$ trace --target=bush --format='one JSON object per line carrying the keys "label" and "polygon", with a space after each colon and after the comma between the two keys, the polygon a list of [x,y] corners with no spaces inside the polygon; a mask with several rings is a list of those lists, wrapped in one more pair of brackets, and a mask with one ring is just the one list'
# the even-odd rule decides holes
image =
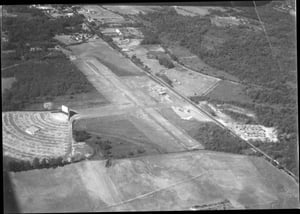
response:
{"label": "bush", "polygon": [[174,67],[174,65],[171,60],[165,57],[160,58],[158,59],[160,64],[164,66],[169,69]]}
{"label": "bush", "polygon": [[76,142],[80,142],[85,141],[91,137],[91,135],[85,131],[76,131],[76,129],[73,133],[74,139]]}

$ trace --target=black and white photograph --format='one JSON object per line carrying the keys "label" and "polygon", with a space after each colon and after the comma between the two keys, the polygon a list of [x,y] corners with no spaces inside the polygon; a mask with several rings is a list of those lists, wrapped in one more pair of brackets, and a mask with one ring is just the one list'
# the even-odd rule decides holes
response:
{"label": "black and white photograph", "polygon": [[120,3],[109,2],[54,4],[27,4],[1,5],[1,71],[3,190],[4,213],[63,213],[163,211],[252,210],[282,210],[299,209],[299,156],[296,0],[258,1],[128,2]]}

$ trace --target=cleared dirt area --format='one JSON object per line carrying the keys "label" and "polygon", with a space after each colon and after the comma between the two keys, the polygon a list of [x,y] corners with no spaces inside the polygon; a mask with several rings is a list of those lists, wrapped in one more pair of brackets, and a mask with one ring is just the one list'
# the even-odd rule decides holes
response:
{"label": "cleared dirt area", "polygon": [[248,208],[252,209],[267,208],[272,208],[272,204],[278,203],[276,208],[297,208],[299,195],[298,186],[291,178],[284,174],[264,160],[259,158],[248,158],[247,156],[231,155],[223,153],[204,151],[198,151],[161,155],[147,156],[138,158],[113,160],[111,167],[105,169],[105,161],[86,161],[65,166],[64,168],[36,170],[10,174],[17,198],[22,212],[47,212],[80,211],[84,212],[91,211],[127,211],[154,210],[185,210],[197,205],[206,205],[226,199],[230,201],[234,208]]}
{"label": "cleared dirt area", "polygon": [[146,6],[130,5],[131,6],[119,5],[105,5],[103,7],[116,12],[123,14],[127,14],[134,15],[140,13],[138,12],[144,13],[151,12],[161,8],[160,6],[149,6],[151,5]]}
{"label": "cleared dirt area", "polygon": [[248,97],[243,90],[244,86],[243,86],[240,84],[235,83],[227,81],[221,81],[214,89],[207,94],[205,95],[208,97],[214,99],[220,100],[226,102],[231,101],[235,101],[243,103],[248,103],[252,102],[251,98]]}

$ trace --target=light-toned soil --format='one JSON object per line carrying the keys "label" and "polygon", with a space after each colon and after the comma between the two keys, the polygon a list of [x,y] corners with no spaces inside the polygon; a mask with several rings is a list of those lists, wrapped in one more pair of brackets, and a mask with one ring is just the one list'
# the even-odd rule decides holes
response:
{"label": "light-toned soil", "polygon": [[228,199],[232,205],[241,208],[257,209],[262,208],[270,208],[276,204],[277,208],[294,208],[299,207],[299,194],[298,185],[289,177],[271,165],[263,159],[238,155],[231,155],[223,153],[203,151],[147,156],[138,158],[113,160],[111,168],[105,168],[105,161],[89,161],[68,165],[63,168],[35,170],[10,174],[18,201],[22,212],[50,212],[79,211],[83,212],[94,211],[109,211],[172,210],[185,210],[197,205],[205,205]]}
{"label": "light-toned soil", "polygon": [[177,12],[179,14],[186,16],[199,16],[197,15],[204,16],[210,14],[210,11],[213,10],[218,10],[223,12],[226,11],[225,9],[221,7],[217,7],[195,6],[178,6],[174,8]]}
{"label": "light-toned soil", "polygon": [[[82,13],[86,18],[90,17],[99,21],[102,21],[106,23],[120,23],[124,22],[124,18],[121,16],[117,14],[111,12],[105,9],[100,6],[96,5],[86,5],[82,7],[86,10],[81,11],[83,12]],[[89,12],[87,11],[88,9],[89,11]],[[93,13],[94,11],[96,13]],[[91,12],[92,10],[93,12]]]}
{"label": "light-toned soil", "polygon": [[127,14],[134,15],[140,13],[138,12],[145,13],[149,12],[154,11],[161,8],[160,6],[145,6],[129,5],[131,6],[125,5],[105,5],[103,7],[116,12],[123,14]]}
{"label": "light-toned soil", "polygon": [[11,77],[7,78],[1,78],[1,83],[2,85],[1,87],[2,95],[5,90],[6,89],[10,89],[12,85],[16,80],[14,77]]}

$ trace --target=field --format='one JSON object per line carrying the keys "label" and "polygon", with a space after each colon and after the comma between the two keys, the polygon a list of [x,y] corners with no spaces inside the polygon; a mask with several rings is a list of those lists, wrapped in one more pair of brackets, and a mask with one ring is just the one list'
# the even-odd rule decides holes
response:
{"label": "field", "polygon": [[[183,151],[184,149],[172,133],[171,133],[159,124],[164,122],[160,121],[159,123],[156,122],[161,118],[155,115],[156,119],[148,116],[141,110],[127,114],[119,115],[88,119],[83,119],[76,122],[74,126],[76,130],[84,130],[94,135],[111,141],[112,150],[111,151],[115,158],[121,158],[139,155],[142,153],[137,150],[144,149],[143,155],[159,153],[173,152],[178,151]],[[92,145],[94,143],[92,139],[91,141]],[[140,120],[142,116],[143,120]],[[135,154],[128,154],[133,153]]]}
{"label": "field", "polygon": [[216,85],[216,84],[221,80],[210,76],[201,74],[184,68],[180,66],[179,66],[172,69],[169,69],[163,72],[173,83],[173,87],[177,90],[182,94],[188,97],[190,96],[194,96],[201,95],[205,93]]}
{"label": "field", "polygon": [[216,86],[218,87],[214,88],[210,93],[209,92],[206,96],[212,99],[216,99],[219,100],[226,102],[231,101],[236,101],[242,103],[249,103],[253,101],[247,96],[243,90],[243,86],[239,84],[237,84],[227,81],[222,81]]}
{"label": "field", "polygon": [[78,55],[83,58],[86,57],[94,57],[97,59],[106,66],[114,73],[118,76],[139,75],[144,75],[144,73],[130,61],[119,53],[111,48],[107,43],[100,39],[96,40],[98,41],[86,43],[70,47],[75,54]]}
{"label": "field", "polygon": [[[4,155],[19,160],[33,160],[35,157],[40,158],[48,158],[64,156],[70,152],[70,144],[71,142],[68,122],[60,119],[60,113],[53,114],[49,112],[4,112],[2,114],[3,132],[2,130],[3,138],[3,147]],[[25,132],[25,130],[32,126],[38,127],[40,130],[36,132],[33,136]]]}
{"label": "field", "polygon": [[[106,23],[120,23],[124,22],[124,21],[123,17],[117,14],[111,12],[99,6],[95,5],[85,5],[84,7],[83,5],[83,10],[81,13],[87,17],[92,17],[90,18],[105,22]],[[89,9],[89,13],[88,11]]]}
{"label": "field", "polygon": [[162,8],[159,6],[144,6],[132,5],[128,6],[122,5],[123,6],[117,5],[105,5],[103,7],[108,9],[119,13],[124,14],[134,15],[140,13],[138,12],[145,13],[150,12],[154,10]]}
{"label": "field", "polygon": [[[53,109],[57,109],[61,108],[61,105],[65,105],[71,108],[78,110],[89,108],[97,107],[109,104],[110,102],[99,92],[94,89],[92,92],[75,94],[73,95],[67,95],[54,97],[51,101],[53,104]],[[33,104],[30,104],[23,109],[25,110],[44,110],[43,103],[44,105],[44,100],[39,101],[41,102],[37,101]]]}
{"label": "field", "polygon": [[[87,119],[83,119],[75,122],[74,127],[75,130],[84,130],[94,135],[100,137],[103,141],[108,140],[112,143],[109,145],[113,148],[109,149],[113,158],[122,158],[135,156],[143,153],[143,155],[158,153],[160,148],[156,148],[154,144],[140,131],[128,120],[122,116],[115,116],[113,117],[106,117]],[[97,138],[87,141],[93,145],[97,140]],[[143,151],[144,152],[138,152]]]}
{"label": "field", "polygon": [[175,7],[176,12],[181,15],[188,16],[198,16],[198,15],[202,16],[209,15],[211,10],[218,10],[223,12],[226,11],[224,8],[220,7],[206,7],[200,6],[202,7],[196,6],[178,6],[180,7]]}
{"label": "field", "polygon": [[6,90],[4,89],[9,89],[13,83],[13,81],[14,83],[16,79],[14,77],[11,77],[7,78],[1,78],[1,82],[2,86],[1,88],[2,92],[3,95],[3,92]]}
{"label": "field", "polygon": [[67,45],[72,45],[78,43],[77,41],[71,39],[70,35],[65,35],[61,34],[63,35],[55,35],[54,39],[58,40],[58,41]]}
{"label": "field", "polygon": [[[158,60],[153,58],[150,58],[147,56],[149,51],[149,47],[139,46],[135,48],[131,51],[126,53],[131,57],[134,55],[141,60],[141,62],[145,65],[150,68],[150,69],[153,73],[157,73],[162,70],[164,70],[167,68],[164,66],[159,64]],[[156,45],[155,47],[157,47]]]}
{"label": "field", "polygon": [[252,209],[267,208],[298,208],[298,185],[289,177],[262,159],[258,158],[214,152],[204,151],[197,151],[162,155],[147,156],[130,159],[113,160],[111,167],[105,169],[105,161],[85,161],[69,165],[62,168],[44,170],[35,170],[10,174],[12,182],[15,188],[16,196],[22,212],[56,212],[119,211],[164,210],[186,210],[195,205],[207,205],[227,199],[235,209],[248,208]]}
{"label": "field", "polygon": [[166,118],[174,124],[175,124],[181,128],[192,137],[194,137],[198,130],[199,125],[203,123],[204,122],[208,122],[211,120],[207,120],[205,116],[203,116],[203,121],[200,121],[195,118],[188,120],[181,119],[179,115],[176,114],[172,108],[162,108],[161,110],[160,108],[160,113]]}

